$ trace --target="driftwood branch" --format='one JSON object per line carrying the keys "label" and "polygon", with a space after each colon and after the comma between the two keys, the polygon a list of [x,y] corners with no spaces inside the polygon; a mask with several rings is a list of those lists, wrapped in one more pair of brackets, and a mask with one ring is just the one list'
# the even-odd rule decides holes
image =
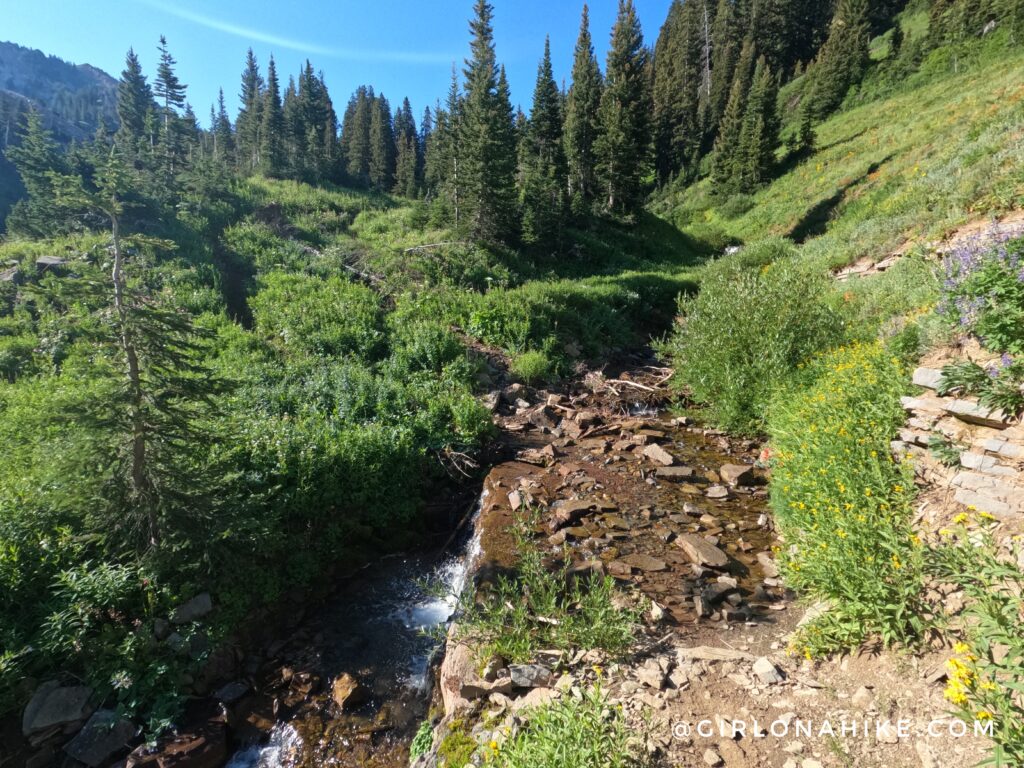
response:
{"label": "driftwood branch", "polygon": [[409,253],[414,251],[427,250],[446,246],[459,245],[469,245],[469,243],[462,241],[447,241],[443,242],[419,245],[404,249],[403,253]]}

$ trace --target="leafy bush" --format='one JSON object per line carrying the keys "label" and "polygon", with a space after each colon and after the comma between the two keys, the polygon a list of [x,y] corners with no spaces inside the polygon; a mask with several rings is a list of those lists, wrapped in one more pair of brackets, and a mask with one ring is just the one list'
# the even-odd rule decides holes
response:
{"label": "leafy bush", "polygon": [[938,310],[960,329],[978,336],[989,350],[1024,355],[1024,240],[1009,241],[1005,236],[988,237],[980,236],[962,243],[943,260],[946,274],[943,302]]}
{"label": "leafy bush", "polygon": [[[954,530],[943,531],[947,540],[936,550],[935,563],[937,575],[963,587],[968,597],[964,617],[968,640],[955,646],[956,655],[947,662],[948,678],[945,696],[965,721],[973,720],[992,727],[993,751],[990,762],[998,766],[1016,766],[1024,764],[1024,708],[1019,693],[1024,686],[1024,575],[1016,565],[999,558],[991,532],[987,529],[969,530],[967,516],[963,514]],[[978,521],[986,526],[993,521],[992,516],[980,512]]]}
{"label": "leafy bush", "polygon": [[281,344],[285,349],[313,355],[334,356],[353,354],[365,360],[375,360],[383,351],[384,334],[379,296],[370,289],[335,277],[323,279],[297,274],[273,273],[263,279],[264,287],[250,302],[257,330]]}
{"label": "leafy bush", "polygon": [[489,761],[499,768],[624,768],[641,765],[635,741],[624,719],[621,708],[610,705],[601,687],[597,686],[584,690],[581,697],[566,696],[553,703],[534,710],[525,726],[495,751]]}
{"label": "leafy bush", "polygon": [[843,324],[840,315],[822,300],[829,288],[828,279],[822,274],[809,274],[790,261],[769,264],[759,269],[746,269],[734,265],[710,271],[696,298],[681,298],[679,328],[662,348],[673,358],[678,382],[687,388],[695,400],[708,406],[712,418],[723,427],[748,433],[763,428],[769,401],[776,390],[792,375],[798,365],[842,338]]}
{"label": "leafy bush", "polygon": [[547,380],[553,374],[553,365],[547,354],[540,350],[534,350],[521,353],[512,359],[510,369],[515,376],[527,384],[533,384]]}
{"label": "leafy bush", "polygon": [[520,558],[514,576],[500,575],[497,580],[483,595],[483,600],[467,605],[463,626],[466,633],[483,642],[489,652],[513,662],[531,662],[537,650],[552,648],[571,650],[596,648],[615,653],[629,647],[639,617],[635,611],[614,607],[613,600],[616,588],[613,579],[570,574],[571,560],[567,555],[557,570],[551,571],[545,566],[542,554],[532,541],[531,518],[517,520],[513,533]]}
{"label": "leafy bush", "polygon": [[977,396],[981,404],[989,408],[1002,410],[1011,417],[1024,413],[1024,358],[1015,360],[1007,353],[997,362],[984,367],[972,361],[967,360],[947,365],[943,369],[938,391],[941,396],[955,392]]}
{"label": "leafy bush", "polygon": [[788,584],[812,597],[830,603],[831,610],[803,631],[798,641],[806,653],[817,654],[839,648],[854,648],[870,636],[878,636],[885,644],[904,643],[915,639],[923,628],[918,610],[922,584],[922,547],[912,528],[913,477],[910,468],[890,456],[890,441],[905,420],[900,400],[906,381],[905,371],[878,342],[840,348],[817,359],[804,371],[804,386],[780,393],[773,405],[769,425],[774,463],[771,485],[771,505],[788,547],[781,558]]}

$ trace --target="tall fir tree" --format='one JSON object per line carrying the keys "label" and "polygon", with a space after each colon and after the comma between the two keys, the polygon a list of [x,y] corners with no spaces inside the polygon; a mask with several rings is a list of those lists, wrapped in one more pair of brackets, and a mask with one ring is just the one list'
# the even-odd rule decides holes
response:
{"label": "tall fir tree", "polygon": [[840,105],[851,87],[859,82],[866,70],[869,59],[870,31],[868,0],[839,0],[827,39],[811,71],[815,96],[815,111],[818,118],[828,115]]}
{"label": "tall fir tree", "polygon": [[486,241],[504,241],[515,235],[515,186],[516,148],[512,109],[505,71],[499,69],[496,59],[492,27],[493,7],[485,0],[477,0],[470,26],[472,37],[470,58],[465,61],[465,91],[458,127],[459,144],[457,153],[459,194],[465,199],[459,204],[465,211],[464,222],[473,236]]}
{"label": "tall fir tree", "polygon": [[44,126],[42,114],[34,107],[28,110],[18,144],[9,146],[6,150],[6,156],[17,170],[27,193],[26,197],[16,203],[7,220],[8,230],[18,235],[41,238],[50,237],[66,228],[62,208],[57,204],[54,183],[54,175],[67,172],[66,157],[60,153],[58,144]]}
{"label": "tall fir tree", "polygon": [[539,66],[529,121],[525,127],[522,143],[522,179],[520,193],[523,241],[532,244],[553,244],[558,241],[564,221],[567,173],[562,134],[561,98],[553,73],[550,48],[550,39],[546,39],[543,57]]}
{"label": "tall fir tree", "polygon": [[370,129],[375,99],[373,89],[366,86],[359,86],[353,96],[346,111],[342,129],[341,146],[346,177],[351,183],[362,186],[370,186]]}
{"label": "tall fir tree", "polygon": [[712,61],[709,97],[702,115],[702,150],[707,151],[716,136],[728,102],[731,87],[746,31],[746,21],[743,17],[744,5],[734,0],[720,0],[714,18],[712,34]]}
{"label": "tall fir tree", "polygon": [[272,55],[268,64],[266,86],[261,111],[259,169],[265,176],[280,177],[285,167],[284,137],[285,127],[279,83],[275,62]]}
{"label": "tall fir tree", "polygon": [[703,79],[702,56],[704,49],[701,33],[703,18],[702,0],[673,0],[655,46],[654,59],[652,135],[654,143],[655,167],[659,182],[666,182],[670,176],[679,172],[696,154],[701,138],[698,126],[698,113]]}
{"label": "tall fir tree", "polygon": [[129,49],[118,86],[117,109],[119,124],[117,135],[119,140],[126,141],[131,147],[145,140],[146,130],[146,114],[152,107],[153,95],[141,67],[138,57],[133,49]]}
{"label": "tall fir tree", "polygon": [[217,111],[213,118],[211,129],[214,141],[213,148],[215,156],[229,163],[233,163],[234,159],[235,145],[234,135],[226,107],[223,89],[220,89],[218,94]]}
{"label": "tall fir tree", "polygon": [[246,65],[242,75],[242,84],[239,96],[241,107],[236,120],[237,153],[239,166],[243,172],[251,172],[259,168],[260,134],[265,85],[259,70],[258,63],[251,47],[247,53]]}
{"label": "tall fir tree", "polygon": [[594,50],[589,25],[589,6],[584,5],[579,34],[575,49],[572,80],[566,99],[564,129],[564,141],[568,172],[567,179],[567,190],[573,212],[578,216],[589,209],[597,190],[597,161],[595,147],[600,130],[600,108],[603,83],[602,76]]}
{"label": "tall fir tree", "polygon": [[599,164],[598,170],[604,201],[604,209],[610,214],[630,217],[639,213],[643,200],[643,180],[648,170],[648,156],[650,141],[649,101],[647,91],[647,56],[639,20],[632,0],[620,0],[617,19],[613,28],[606,69],[605,84],[600,107],[601,131],[596,147]]}
{"label": "tall fir tree", "polygon": [[153,87],[153,91],[160,105],[162,129],[161,138],[164,161],[164,168],[167,173],[173,174],[181,163],[189,142],[188,133],[191,129],[186,122],[179,119],[177,110],[185,107],[186,87],[179,79],[175,71],[176,61],[169,51],[165,37],[161,34],[158,47],[160,58]]}
{"label": "tall fir tree", "polygon": [[735,71],[729,97],[715,143],[711,176],[717,192],[729,192],[734,191],[735,180],[739,178],[739,150],[749,92],[753,75],[755,50],[755,46],[752,40],[748,39],[743,46]]}
{"label": "tall fir tree", "polygon": [[776,148],[778,143],[779,125],[777,108],[778,92],[778,80],[773,74],[764,57],[760,57],[756,66],[746,106],[737,154],[735,186],[745,192],[752,191],[769,179],[774,165]]}
{"label": "tall fir tree", "polygon": [[417,198],[419,190],[421,160],[420,155],[420,139],[417,133],[415,121],[409,99],[404,97],[401,108],[396,111],[395,127],[396,163],[394,192],[410,198]]}
{"label": "tall fir tree", "polygon": [[370,148],[369,161],[369,181],[372,188],[378,191],[389,191],[394,187],[395,164],[395,140],[392,125],[392,117],[388,101],[382,93],[375,100],[372,109],[369,133]]}

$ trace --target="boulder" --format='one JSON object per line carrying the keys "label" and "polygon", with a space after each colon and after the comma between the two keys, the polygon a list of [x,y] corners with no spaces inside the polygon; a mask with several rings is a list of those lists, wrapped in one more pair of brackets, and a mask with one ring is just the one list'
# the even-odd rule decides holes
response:
{"label": "boulder", "polygon": [[673,465],[675,460],[674,457],[663,448],[655,444],[650,444],[643,450],[643,455],[652,461],[667,467]]}
{"label": "boulder", "polygon": [[536,664],[526,664],[522,665],[510,665],[509,669],[513,686],[520,688],[530,688],[547,687],[551,684],[552,678],[551,670],[542,665]]}
{"label": "boulder", "polygon": [[475,663],[472,651],[467,644],[455,642],[454,625],[449,632],[449,641],[439,675],[439,682],[446,717],[451,715],[470,706],[470,702],[461,696],[463,682],[473,678],[475,671]]}
{"label": "boulder", "polygon": [[177,607],[171,614],[170,619],[172,624],[180,625],[199,620],[211,612],[213,608],[212,599],[209,593],[203,592]]}
{"label": "boulder", "polygon": [[735,486],[739,485],[743,486],[752,485],[756,479],[753,467],[739,464],[724,464],[720,470],[720,475],[723,481],[730,485]]}
{"label": "boulder", "polygon": [[688,534],[682,534],[675,540],[675,544],[680,547],[691,561],[696,565],[714,568],[725,568],[729,562],[728,556],[720,549],[699,536]]}
{"label": "boulder", "polygon": [[63,749],[69,757],[92,768],[99,768],[118,756],[122,756],[128,752],[130,743],[137,735],[139,731],[138,727],[112,710],[98,710],[92,716],[80,732]]}
{"label": "boulder", "polygon": [[753,663],[753,672],[758,677],[762,684],[767,685],[777,684],[783,681],[783,676],[776,666],[766,657],[760,657]]}
{"label": "boulder", "polygon": [[222,686],[213,694],[214,698],[228,705],[233,704],[240,700],[250,691],[250,687],[247,683],[240,681],[233,681]]}
{"label": "boulder", "polygon": [[658,572],[666,570],[667,564],[663,561],[643,553],[637,553],[622,558],[621,561],[633,568],[646,572]]}
{"label": "boulder", "polygon": [[356,678],[346,673],[337,677],[332,685],[332,698],[335,704],[342,710],[349,710],[363,703],[367,700],[369,692]]}
{"label": "boulder", "polygon": [[22,722],[22,733],[27,737],[57,726],[61,727],[84,721],[94,709],[88,704],[93,689],[83,686],[62,686],[56,681],[50,681],[43,684],[38,688],[24,711]]}

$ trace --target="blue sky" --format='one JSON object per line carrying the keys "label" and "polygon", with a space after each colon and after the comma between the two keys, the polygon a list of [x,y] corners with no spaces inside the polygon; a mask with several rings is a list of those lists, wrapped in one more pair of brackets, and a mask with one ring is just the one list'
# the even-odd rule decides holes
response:
{"label": "blue sky", "polygon": [[[468,50],[467,23],[473,0],[307,0],[303,2],[263,2],[251,0],[0,0],[0,38],[56,55],[74,63],[90,63],[118,77],[129,45],[135,48],[150,79],[156,67],[158,35],[165,34],[178,64],[178,76],[189,86],[188,97],[202,121],[222,85],[233,118],[236,109],[239,80],[247,47],[252,46],[263,68],[273,52],[284,85],[289,74],[298,72],[307,57],[323,73],[340,116],[352,91],[360,84],[371,84],[395,105],[408,95],[418,120],[423,108],[445,94],[453,60],[461,64]],[[583,0],[494,0],[497,56],[506,65],[515,101],[528,111],[545,33],[551,35],[556,78],[568,79]],[[592,33],[602,67],[618,0],[591,0]],[[670,0],[635,0],[647,40],[652,44],[665,17]]]}

